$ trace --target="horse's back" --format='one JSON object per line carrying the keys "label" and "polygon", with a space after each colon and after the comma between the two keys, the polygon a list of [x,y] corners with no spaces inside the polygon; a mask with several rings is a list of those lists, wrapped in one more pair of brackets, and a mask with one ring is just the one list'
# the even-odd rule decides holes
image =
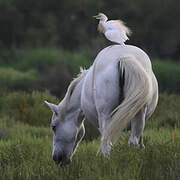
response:
{"label": "horse's back", "polygon": [[148,103],[148,113],[147,118],[149,118],[153,112],[157,104],[158,98],[158,84],[155,76],[152,70],[152,67],[151,62],[148,56],[144,51],[137,47],[129,45],[112,45],[114,46],[110,46],[102,50],[97,56],[93,65],[96,70],[96,78],[97,78],[103,74],[100,72],[103,72],[107,70],[111,67],[114,66],[114,71],[118,73],[118,69],[116,64],[123,59],[130,56],[134,57],[134,59],[138,61],[142,66],[147,73],[152,83],[152,96],[149,102]]}
{"label": "horse's back", "polygon": [[121,58],[126,57],[132,56],[136,58],[136,60],[140,62],[140,63],[146,71],[151,71],[152,69],[151,62],[148,56],[144,51],[139,48],[135,46],[127,45],[113,45],[103,49],[97,56],[93,65],[94,67],[95,65],[98,70],[97,71],[101,70],[105,70],[103,68],[110,66],[108,65],[110,64],[114,62],[114,61],[118,62]]}
{"label": "horse's back", "polygon": [[[112,45],[114,46],[110,46],[102,50],[97,56],[93,65],[94,71],[96,75],[94,76],[97,78],[103,74],[106,71],[112,67],[114,68],[114,72],[115,72],[119,71],[117,67],[117,65],[120,61],[125,59],[127,57],[132,57],[132,61],[133,59],[135,60],[142,65],[143,68],[147,73],[152,82],[154,93],[158,94],[157,93],[158,89],[157,81],[152,70],[152,67],[151,62],[148,56],[144,51],[137,47],[129,45]],[[111,76],[110,74],[107,76]]]}
{"label": "horse's back", "polygon": [[[97,126],[98,118],[98,113],[103,112],[108,114],[117,106],[119,105],[122,94],[121,83],[118,63],[124,58],[128,57],[132,57],[140,63],[149,76],[152,81],[153,87],[152,100],[150,101],[148,106],[151,112],[153,112],[157,103],[158,90],[157,86],[157,82],[152,70],[151,62],[149,58],[145,52],[138,48],[134,46],[126,45],[114,45],[106,48],[100,51],[85,78],[83,87],[82,91],[83,96],[82,103],[84,106],[88,102],[90,107],[88,111],[89,115],[94,113],[94,121]],[[87,107],[83,109],[87,109]]]}

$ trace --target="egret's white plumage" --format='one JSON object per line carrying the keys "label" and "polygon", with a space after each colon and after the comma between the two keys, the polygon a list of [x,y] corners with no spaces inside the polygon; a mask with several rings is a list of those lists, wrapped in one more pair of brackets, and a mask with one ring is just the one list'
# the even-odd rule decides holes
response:
{"label": "egret's white plumage", "polygon": [[100,20],[98,26],[98,31],[102,33],[104,33],[105,37],[109,40],[116,43],[120,44],[124,44],[125,41],[129,39],[128,36],[129,35],[131,34],[131,30],[122,22],[124,21],[118,20],[113,20],[107,21],[108,19],[106,15],[102,13],[97,14],[99,15],[93,16],[93,17]]}

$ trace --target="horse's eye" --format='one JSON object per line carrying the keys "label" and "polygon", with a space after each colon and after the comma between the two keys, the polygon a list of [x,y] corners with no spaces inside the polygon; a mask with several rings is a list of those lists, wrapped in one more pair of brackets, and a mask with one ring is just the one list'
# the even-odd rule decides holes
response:
{"label": "horse's eye", "polygon": [[55,133],[56,129],[56,126],[52,126],[52,129]]}

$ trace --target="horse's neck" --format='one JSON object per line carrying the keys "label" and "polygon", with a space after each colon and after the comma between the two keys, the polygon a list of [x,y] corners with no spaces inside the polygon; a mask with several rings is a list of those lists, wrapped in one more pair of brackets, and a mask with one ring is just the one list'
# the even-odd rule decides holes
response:
{"label": "horse's neck", "polygon": [[81,93],[83,82],[84,77],[81,81],[80,79],[80,82],[78,82],[72,93],[71,98],[70,96],[70,100],[68,104],[68,109],[79,110],[81,107]]}

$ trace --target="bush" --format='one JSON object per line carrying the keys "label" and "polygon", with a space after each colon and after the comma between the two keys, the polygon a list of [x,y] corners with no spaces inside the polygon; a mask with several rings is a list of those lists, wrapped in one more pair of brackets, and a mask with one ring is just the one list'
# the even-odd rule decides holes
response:
{"label": "bush", "polygon": [[178,63],[174,63],[170,61],[161,60],[155,60],[151,63],[153,63],[153,69],[158,81],[160,91],[163,92],[176,93],[180,93],[180,64]]}
{"label": "bush", "polygon": [[0,106],[1,116],[5,115],[5,116],[9,115],[9,116],[17,121],[18,121],[29,124],[33,126],[49,126],[50,124],[52,113],[44,102],[46,100],[50,101],[51,102],[57,103],[57,99],[49,94],[48,92],[40,93],[35,91],[31,93],[21,92],[14,92],[0,98]]}
{"label": "bush", "polygon": [[0,62],[1,66],[9,66],[13,67],[13,68],[21,71],[25,71],[33,69],[37,70],[39,72],[45,71],[49,69],[49,67],[66,64],[67,65],[72,67],[73,74],[75,71],[76,73],[79,68],[79,66],[88,67],[92,62],[95,55],[95,52],[89,49],[82,49],[78,51],[71,52],[63,49],[49,48],[33,48],[31,49],[12,49],[8,51],[6,50],[2,50],[0,58]]}
{"label": "bush", "polygon": [[[0,58],[0,62],[1,66],[0,71],[0,89],[4,90],[8,89],[13,90],[33,90],[38,90],[43,91],[47,89],[53,94],[61,98],[65,93],[70,81],[79,73],[80,66],[87,68],[92,64],[98,51],[94,51],[91,49],[82,49],[73,52],[62,49],[35,48],[37,49],[15,49],[11,51],[7,52],[3,51],[4,52]],[[179,63],[174,63],[170,61],[164,60],[155,60],[152,59],[153,69],[158,81],[160,92],[180,93],[180,69]]]}
{"label": "bush", "polygon": [[2,67],[0,69],[0,88],[3,91],[8,90],[24,90],[28,91],[33,89],[34,90],[39,90],[43,91],[47,89],[56,96],[61,97],[63,96],[70,82],[73,78],[79,71],[80,66],[85,67],[89,67],[93,60],[93,55],[94,53],[87,49],[83,49],[77,52],[72,52],[66,51],[62,49],[56,49],[39,48],[35,49],[14,49],[8,52],[4,50],[0,59],[0,63]]}
{"label": "bush", "polygon": [[[1,116],[0,127],[0,136],[3,136],[7,133],[3,131],[3,130],[16,125],[17,122],[20,122],[34,126],[41,126],[49,127],[51,122],[52,113],[51,111],[44,102],[46,100],[52,103],[58,104],[60,102],[53,96],[52,96],[47,92],[42,93],[33,91],[35,92],[30,93],[20,92],[15,92],[11,93],[0,98],[0,112]],[[85,125],[86,129],[85,139],[90,141],[98,137],[99,133],[97,129],[91,125],[88,121],[85,121]],[[2,134],[1,131],[1,127],[2,128]]]}
{"label": "bush", "polygon": [[159,95],[159,101],[156,109],[151,118],[147,121],[147,125],[146,127],[154,128],[158,128],[158,129],[162,127],[173,128],[180,128],[180,111],[179,113],[180,105],[180,95],[170,94],[172,95],[166,94],[168,93],[164,93]]}
{"label": "bush", "polygon": [[28,90],[32,88],[37,82],[36,75],[37,73],[33,70],[32,70],[25,72],[21,72],[12,68],[8,67],[1,67],[0,70],[0,92],[3,92],[7,90]]}
{"label": "bush", "polygon": [[31,69],[35,69],[38,71],[43,71],[47,69],[52,65],[58,63],[59,60],[60,62],[61,57],[59,52],[55,48],[54,50],[50,49],[47,49],[38,48],[34,49],[17,49],[15,50],[15,54],[17,61],[13,66],[14,67],[19,70],[24,71]]}

